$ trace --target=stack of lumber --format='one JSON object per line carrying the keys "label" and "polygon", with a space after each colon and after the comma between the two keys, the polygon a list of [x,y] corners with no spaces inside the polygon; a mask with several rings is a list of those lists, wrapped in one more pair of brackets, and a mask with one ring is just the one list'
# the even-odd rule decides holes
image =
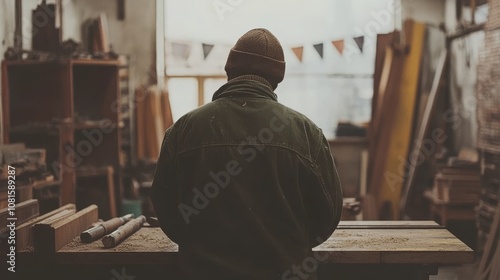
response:
{"label": "stack of lumber", "polygon": [[[6,208],[8,203],[8,185],[15,185],[15,193],[16,203],[18,203],[29,200],[33,198],[33,186],[44,183],[54,181],[54,176],[47,170],[46,159],[46,149],[38,149],[26,148],[24,143],[15,143],[13,144],[0,145],[0,208]],[[10,165],[11,174],[9,174],[9,167]]]}
{"label": "stack of lumber", "polygon": [[[77,212],[74,204],[68,204],[43,215],[39,216],[37,200],[31,200],[16,205],[14,210],[16,221],[16,250],[28,250],[37,253],[47,254],[54,253],[65,245],[98,220],[98,211],[97,206],[92,205]],[[0,233],[6,232],[7,228],[6,222],[9,214],[12,209],[2,209],[0,212],[0,218],[2,222],[0,225]],[[1,243],[6,245],[6,242]]]}
{"label": "stack of lumber", "polygon": [[16,225],[19,225],[39,215],[39,205],[37,199],[32,199],[19,203],[15,204],[15,207],[8,208],[7,207],[0,209],[0,234],[6,232],[9,218],[15,218]]}
{"label": "stack of lumber", "polygon": [[463,202],[464,203],[470,203],[474,202],[478,204],[481,191],[481,178],[479,169],[477,165],[471,165],[469,166],[447,166],[441,167],[435,177],[433,189],[434,197],[441,201],[457,203]]}
{"label": "stack of lumber", "polygon": [[482,186],[479,204],[477,208],[476,216],[478,232],[478,251],[481,252],[485,249],[485,245],[488,239],[493,223],[495,216],[498,211],[498,206],[500,202],[500,171],[500,154],[485,153],[482,163],[482,169],[484,173],[482,177]]}
{"label": "stack of lumber", "polygon": [[98,209],[96,205],[92,205],[75,213],[69,209],[62,209],[55,214],[33,225],[33,233],[34,253],[49,254],[54,253],[72,240],[82,232],[88,228],[94,223],[98,221]]}

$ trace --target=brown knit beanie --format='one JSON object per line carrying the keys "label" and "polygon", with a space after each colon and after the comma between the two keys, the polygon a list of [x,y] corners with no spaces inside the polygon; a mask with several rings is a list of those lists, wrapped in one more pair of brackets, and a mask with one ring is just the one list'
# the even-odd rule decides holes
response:
{"label": "brown knit beanie", "polygon": [[283,49],[279,41],[268,29],[258,28],[249,31],[240,38],[230,52],[225,66],[225,70],[229,80],[230,80],[242,75],[249,75],[251,74],[260,76],[267,80],[275,89],[279,83],[283,80],[285,71],[285,65]]}

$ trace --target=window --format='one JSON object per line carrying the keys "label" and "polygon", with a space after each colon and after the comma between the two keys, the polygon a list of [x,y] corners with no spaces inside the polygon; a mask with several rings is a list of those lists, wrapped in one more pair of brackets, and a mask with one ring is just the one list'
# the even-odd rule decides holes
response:
{"label": "window", "polygon": [[[280,102],[306,115],[322,128],[327,138],[333,138],[338,121],[365,122],[370,120],[376,34],[391,32],[395,26],[395,19],[400,14],[398,0],[354,0],[350,1],[334,0],[315,0],[307,1],[299,0],[277,1],[253,0],[165,0],[165,49],[167,84],[175,120],[184,113],[210,101],[214,92],[226,82],[224,67],[230,49],[239,37],[252,28],[261,27],[267,28],[277,36],[283,46],[287,65],[285,78],[276,91]],[[293,50],[298,47],[302,47],[302,62]],[[341,41],[344,45],[343,52],[332,43]],[[353,39],[362,38],[362,42]]]}

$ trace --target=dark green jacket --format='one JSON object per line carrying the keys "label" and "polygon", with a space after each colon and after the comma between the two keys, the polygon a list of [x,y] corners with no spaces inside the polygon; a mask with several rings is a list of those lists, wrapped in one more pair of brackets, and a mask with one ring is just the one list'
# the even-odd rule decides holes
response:
{"label": "dark green jacket", "polygon": [[342,196],[340,183],[327,141],[319,128],[305,116],[277,102],[277,98],[269,85],[262,78],[254,76],[242,76],[227,83],[214,94],[213,101],[185,115],[166,131],[153,183],[153,202],[162,230],[181,247],[179,253],[181,264],[191,279],[303,279],[299,273],[305,273],[311,279],[315,279],[311,249],[327,239],[332,234],[339,222],[342,206]]}

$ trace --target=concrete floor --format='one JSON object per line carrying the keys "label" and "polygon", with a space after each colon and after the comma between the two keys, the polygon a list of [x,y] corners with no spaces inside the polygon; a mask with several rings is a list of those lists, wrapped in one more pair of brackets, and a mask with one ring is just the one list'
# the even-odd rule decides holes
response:
{"label": "concrete floor", "polygon": [[454,266],[440,267],[439,270],[438,275],[429,277],[429,280],[473,280],[477,269],[479,265],[479,261],[473,264],[469,264],[461,266]]}

